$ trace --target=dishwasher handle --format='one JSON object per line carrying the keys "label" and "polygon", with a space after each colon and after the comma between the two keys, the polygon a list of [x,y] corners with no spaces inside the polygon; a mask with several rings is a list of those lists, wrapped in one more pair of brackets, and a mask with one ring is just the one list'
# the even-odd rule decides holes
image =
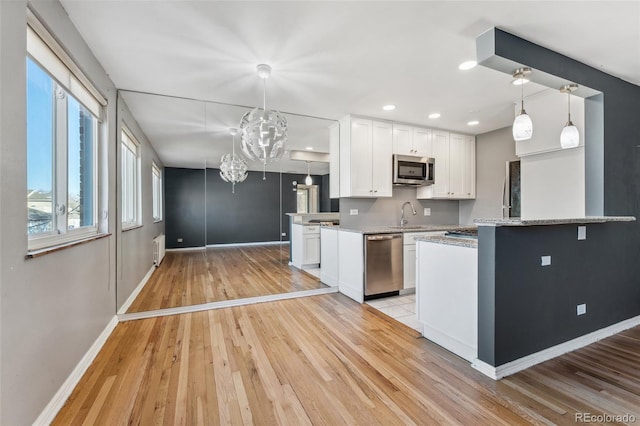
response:
{"label": "dishwasher handle", "polygon": [[384,235],[371,235],[367,236],[367,240],[369,241],[390,240],[400,238],[402,238],[402,234],[386,234]]}

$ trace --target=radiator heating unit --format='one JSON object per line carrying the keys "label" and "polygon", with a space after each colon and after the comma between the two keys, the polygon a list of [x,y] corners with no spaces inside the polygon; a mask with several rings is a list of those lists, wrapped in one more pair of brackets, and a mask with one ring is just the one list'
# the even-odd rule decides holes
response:
{"label": "radiator heating unit", "polygon": [[165,255],[165,236],[166,235],[162,234],[153,239],[153,261],[156,266],[160,265]]}

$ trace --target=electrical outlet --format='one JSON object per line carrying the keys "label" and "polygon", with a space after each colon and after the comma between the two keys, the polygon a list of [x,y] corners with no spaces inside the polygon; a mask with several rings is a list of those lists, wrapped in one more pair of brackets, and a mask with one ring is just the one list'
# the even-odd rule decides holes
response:
{"label": "electrical outlet", "polygon": [[424,216],[430,216],[431,214],[431,209],[426,207],[424,209]]}
{"label": "electrical outlet", "polygon": [[350,215],[358,215],[358,209],[350,209]]}
{"label": "electrical outlet", "polygon": [[580,240],[586,240],[586,226],[578,226],[578,230],[577,239]]}
{"label": "electrical outlet", "polygon": [[586,304],[581,304],[577,305],[577,316],[586,314]]}
{"label": "electrical outlet", "polygon": [[551,256],[541,256],[541,266],[547,266],[551,265]]}
{"label": "electrical outlet", "polygon": [[284,232],[282,233],[281,234],[282,237],[286,237],[287,235],[288,234]]}
{"label": "electrical outlet", "polygon": [[183,238],[177,238],[177,242],[180,243],[184,242],[183,241]]}

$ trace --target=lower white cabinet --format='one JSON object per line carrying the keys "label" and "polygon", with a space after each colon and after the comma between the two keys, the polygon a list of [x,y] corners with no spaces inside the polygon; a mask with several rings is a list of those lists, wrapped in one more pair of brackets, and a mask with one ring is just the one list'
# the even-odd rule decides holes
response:
{"label": "lower white cabinet", "polygon": [[416,239],[425,236],[443,235],[446,233],[442,231],[433,231],[429,232],[404,233],[403,240],[403,266],[404,282],[403,289],[412,289],[416,287]]}
{"label": "lower white cabinet", "polygon": [[320,232],[320,265],[321,269],[320,278],[322,283],[333,287],[338,286],[338,261],[339,257],[338,250],[338,232],[337,228],[327,227],[321,227]]}
{"label": "lower white cabinet", "polygon": [[291,224],[291,264],[300,269],[312,267],[317,267],[320,263],[320,225]]}

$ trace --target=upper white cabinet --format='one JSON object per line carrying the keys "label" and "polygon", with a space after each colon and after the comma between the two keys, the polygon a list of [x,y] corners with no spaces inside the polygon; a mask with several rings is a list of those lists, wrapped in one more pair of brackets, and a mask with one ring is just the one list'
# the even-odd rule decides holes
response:
{"label": "upper white cabinet", "polygon": [[392,197],[392,150],[393,132],[391,123],[362,118],[348,116],[340,120],[340,197]]}
{"label": "upper white cabinet", "polygon": [[420,128],[399,124],[393,124],[393,154],[409,155],[425,157],[430,157],[432,153],[432,133],[431,129]]}
{"label": "upper white cabinet", "polygon": [[466,199],[475,198],[475,137],[434,130],[432,141],[432,155],[435,159],[435,180],[433,185],[417,188],[417,199],[424,199]]}
{"label": "upper white cabinet", "polygon": [[340,148],[339,124],[336,122],[329,127],[330,155],[329,169],[330,173],[329,187],[330,194],[330,198],[340,198],[340,171],[339,167],[340,161],[340,153],[339,146]]}

